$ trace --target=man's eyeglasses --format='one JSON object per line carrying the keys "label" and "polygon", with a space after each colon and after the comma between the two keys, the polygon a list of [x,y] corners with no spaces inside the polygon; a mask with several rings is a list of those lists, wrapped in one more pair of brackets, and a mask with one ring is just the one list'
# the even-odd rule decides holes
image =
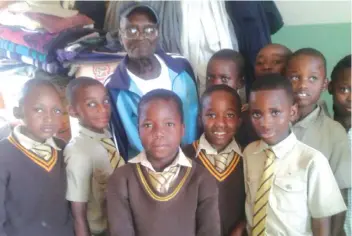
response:
{"label": "man's eyeglasses", "polygon": [[137,28],[139,27],[130,27],[124,30],[120,29],[121,35],[123,37],[127,39],[138,39],[141,35],[145,38],[150,39],[155,39],[158,35],[158,30],[157,26],[145,26],[142,32]]}

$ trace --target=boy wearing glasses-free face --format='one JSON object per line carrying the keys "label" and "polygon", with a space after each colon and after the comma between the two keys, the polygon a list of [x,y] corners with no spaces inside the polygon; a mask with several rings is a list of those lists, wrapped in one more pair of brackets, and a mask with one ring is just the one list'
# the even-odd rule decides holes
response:
{"label": "boy wearing glasses-free face", "polygon": [[153,9],[147,5],[134,2],[121,9],[120,16],[120,27],[119,32],[120,40],[128,54],[121,62],[114,73],[106,80],[105,84],[111,97],[112,105],[112,124],[113,132],[117,141],[121,155],[126,159],[136,156],[143,148],[138,134],[137,125],[137,106],[142,96],[151,91],[157,89],[165,89],[175,92],[180,98],[183,104],[185,121],[185,134],[182,140],[182,144],[192,143],[196,139],[197,129],[198,98],[194,76],[192,69],[188,61],[184,58],[180,56],[172,56],[165,53],[157,46],[159,37],[158,30],[158,19],[157,15]]}

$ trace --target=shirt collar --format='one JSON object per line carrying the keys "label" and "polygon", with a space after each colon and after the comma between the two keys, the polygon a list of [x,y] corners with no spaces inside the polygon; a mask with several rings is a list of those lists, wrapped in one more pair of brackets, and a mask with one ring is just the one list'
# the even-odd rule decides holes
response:
{"label": "shirt collar", "polygon": [[291,151],[297,142],[297,139],[293,132],[291,132],[290,135],[280,142],[279,143],[272,146],[269,145],[262,140],[259,141],[258,147],[255,152],[252,153],[255,154],[256,154],[261,152],[267,149],[271,149],[274,153],[277,158],[281,159],[285,157],[287,153]]}
{"label": "shirt collar", "polygon": [[313,111],[300,121],[293,125],[296,126],[302,126],[300,127],[306,128],[311,125],[311,123],[316,121],[322,115],[324,115],[324,112],[320,105],[318,105]]}
{"label": "shirt collar", "polygon": [[[168,171],[170,168],[175,166],[178,165],[186,167],[192,167],[192,163],[191,162],[184,154],[181,149],[180,147],[179,150],[179,151],[177,156],[173,162],[169,166],[164,169],[164,171]],[[130,160],[129,159],[129,163],[140,163],[140,164],[154,172],[157,172],[153,167],[147,158],[146,155],[145,151],[143,151],[134,158]]]}
{"label": "shirt collar", "polygon": [[110,138],[112,137],[110,133],[106,128],[104,131],[104,133],[98,133],[90,130],[86,128],[79,124],[78,131],[79,129],[79,133],[89,137],[93,139],[102,140],[100,139],[106,138]]}
{"label": "shirt collar", "polygon": [[228,144],[224,150],[219,153],[218,154],[217,150],[212,147],[210,143],[206,140],[205,135],[204,133],[203,133],[199,141],[199,146],[197,152],[198,153],[201,151],[199,150],[203,150],[207,153],[205,154],[216,155],[223,153],[229,153],[233,151],[242,156],[242,152],[240,147],[237,143],[235,139],[234,139]]}
{"label": "shirt collar", "polygon": [[[16,126],[13,131],[13,134],[19,143],[24,147],[29,150],[36,146],[43,144],[36,141],[26,136],[21,132],[21,127],[23,126]],[[45,144],[46,144],[59,151],[61,150],[57,145],[52,137],[50,138],[49,138],[43,143]]]}

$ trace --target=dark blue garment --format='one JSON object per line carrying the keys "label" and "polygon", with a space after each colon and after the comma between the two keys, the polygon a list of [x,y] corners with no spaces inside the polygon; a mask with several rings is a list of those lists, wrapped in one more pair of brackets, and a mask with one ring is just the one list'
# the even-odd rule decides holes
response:
{"label": "dark blue garment", "polygon": [[95,22],[94,24],[94,28],[99,29],[103,29],[105,17],[106,9],[105,1],[75,1],[75,7],[80,13],[89,17]]}
{"label": "dark blue garment", "polygon": [[254,68],[256,56],[261,48],[270,43],[271,43],[271,35],[279,30],[283,25],[283,20],[274,2],[272,1],[226,1],[226,10],[232,22],[233,23],[239,46],[239,50],[246,62],[246,66],[245,70],[246,74],[246,82],[247,94],[249,94],[249,90],[254,79]]}

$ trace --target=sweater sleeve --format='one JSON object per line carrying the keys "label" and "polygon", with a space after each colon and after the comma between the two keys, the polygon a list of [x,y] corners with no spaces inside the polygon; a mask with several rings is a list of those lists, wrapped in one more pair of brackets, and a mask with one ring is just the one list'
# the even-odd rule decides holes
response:
{"label": "sweater sleeve", "polygon": [[8,171],[4,169],[4,166],[2,162],[0,165],[0,236],[7,236],[6,232],[5,234],[4,226],[6,222],[6,211],[5,209],[6,193],[8,182]]}
{"label": "sweater sleeve", "polygon": [[219,209],[218,204],[218,190],[217,185],[215,179],[211,177],[208,173],[204,172],[204,178],[201,180],[199,188],[198,203],[196,214],[196,236],[220,236],[221,234]]}
{"label": "sweater sleeve", "polygon": [[115,171],[108,181],[107,194],[108,223],[109,223],[110,236],[133,236],[135,235],[131,210],[129,203],[128,188],[127,179],[123,176],[120,175],[121,169],[119,171]]}

